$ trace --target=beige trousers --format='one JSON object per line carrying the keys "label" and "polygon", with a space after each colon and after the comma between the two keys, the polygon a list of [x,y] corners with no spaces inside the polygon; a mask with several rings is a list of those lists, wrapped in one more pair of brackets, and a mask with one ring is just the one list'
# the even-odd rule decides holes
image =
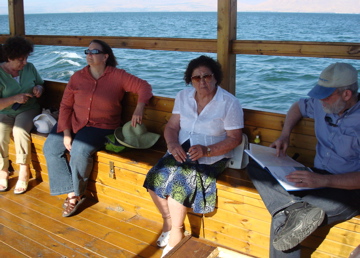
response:
{"label": "beige trousers", "polygon": [[33,122],[33,118],[40,113],[40,109],[33,109],[31,110],[25,111],[15,116],[3,114],[0,114],[0,170],[8,171],[9,165],[9,146],[11,134],[12,134],[15,145],[16,161],[17,164],[30,164],[31,158],[31,145],[30,132],[34,126]]}

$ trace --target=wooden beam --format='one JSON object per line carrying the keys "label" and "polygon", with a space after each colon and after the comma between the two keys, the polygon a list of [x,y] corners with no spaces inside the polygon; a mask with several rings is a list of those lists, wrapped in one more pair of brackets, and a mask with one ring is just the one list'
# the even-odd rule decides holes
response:
{"label": "wooden beam", "polygon": [[[236,40],[232,42],[231,53],[237,55],[261,55],[284,56],[310,57],[327,58],[354,59],[360,59],[360,43],[349,42],[345,43],[341,42],[313,42],[291,41],[268,41],[246,40]],[[90,41],[95,38],[104,40],[115,48],[141,49],[156,50],[179,51],[186,51],[216,53],[217,47],[217,41],[212,39],[185,39],[163,38],[118,37],[88,36],[67,36],[45,35],[26,35],[27,38],[37,45],[72,46],[78,46],[87,47]],[[0,43],[4,43],[9,35],[0,35]]]}
{"label": "wooden beam", "polygon": [[218,30],[217,53],[217,58],[221,65],[223,70],[224,76],[221,86],[225,89],[234,94],[235,94],[235,89],[236,81],[235,83],[236,63],[236,55],[232,51],[232,43],[236,38],[237,7],[237,0],[218,0]]}
{"label": "wooden beam", "polygon": [[[93,36],[82,36],[40,35],[27,35],[26,37],[35,44],[40,45],[49,45],[72,46],[78,46],[87,47],[92,39],[98,39],[103,40],[114,48],[140,49],[155,50],[177,51],[200,52],[207,52],[216,53],[216,39],[205,39],[167,38],[145,37],[137,37]],[[1,35],[0,40],[1,42]]]}
{"label": "wooden beam", "polygon": [[312,57],[338,58],[351,59],[360,59],[360,43],[355,43],[349,42],[350,43],[339,42],[314,42],[292,41],[265,41],[243,40],[236,40],[233,44],[233,53],[236,54],[262,55],[285,56]]}
{"label": "wooden beam", "polygon": [[10,33],[11,36],[20,35],[22,36],[25,35],[25,30],[24,13],[24,9],[23,0],[8,0],[9,21]]}

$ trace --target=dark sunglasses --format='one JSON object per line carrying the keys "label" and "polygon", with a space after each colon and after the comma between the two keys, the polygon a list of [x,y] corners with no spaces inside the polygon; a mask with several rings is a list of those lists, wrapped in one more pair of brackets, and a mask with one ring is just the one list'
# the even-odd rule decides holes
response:
{"label": "dark sunglasses", "polygon": [[191,78],[192,82],[194,82],[199,83],[202,79],[206,80],[204,81],[208,83],[209,82],[210,82],[213,76],[213,74],[206,74],[202,76],[198,75],[196,76],[192,76]]}
{"label": "dark sunglasses", "polygon": [[325,116],[325,122],[329,125],[333,127],[338,127],[338,125],[334,123],[333,122],[331,117]]}
{"label": "dark sunglasses", "polygon": [[83,52],[87,55],[90,54],[92,55],[95,54],[103,54],[104,52],[100,50],[96,49],[91,49],[93,50],[88,49]]}

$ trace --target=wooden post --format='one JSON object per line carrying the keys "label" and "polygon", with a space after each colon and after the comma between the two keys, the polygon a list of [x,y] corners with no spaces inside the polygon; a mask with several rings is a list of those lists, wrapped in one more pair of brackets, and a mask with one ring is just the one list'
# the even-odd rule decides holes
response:
{"label": "wooden post", "polygon": [[218,28],[217,51],[217,58],[221,65],[223,70],[224,76],[223,82],[221,84],[222,88],[226,89],[231,93],[235,94],[236,88],[235,90],[236,55],[232,53],[232,44],[235,39],[236,41],[237,15],[237,0],[218,0]]}
{"label": "wooden post", "polygon": [[23,0],[8,0],[9,21],[10,33],[11,36],[19,35],[24,36],[25,34],[24,10]]}

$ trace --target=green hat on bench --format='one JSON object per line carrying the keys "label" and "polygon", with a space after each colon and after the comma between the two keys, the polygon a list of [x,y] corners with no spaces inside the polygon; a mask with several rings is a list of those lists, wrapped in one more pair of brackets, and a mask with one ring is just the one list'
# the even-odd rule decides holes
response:
{"label": "green hat on bench", "polygon": [[141,149],[145,149],[149,148],[155,144],[159,138],[160,136],[159,134],[148,132],[145,125],[143,124],[137,124],[136,127],[131,126],[131,121],[129,121],[122,127],[118,127],[115,131],[114,133],[115,137],[119,143],[125,146],[130,148]]}

